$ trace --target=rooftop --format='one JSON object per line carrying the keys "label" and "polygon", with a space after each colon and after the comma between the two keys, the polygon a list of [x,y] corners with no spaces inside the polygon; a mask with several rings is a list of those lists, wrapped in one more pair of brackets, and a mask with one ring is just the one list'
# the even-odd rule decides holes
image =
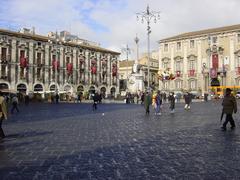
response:
{"label": "rooftop", "polygon": [[[0,29],[0,34],[4,35],[13,36],[20,38],[31,39],[38,41],[48,42],[50,40],[54,41],[56,39],[49,37],[36,34],[24,33],[12,31],[4,29]],[[117,55],[121,55],[119,54],[121,53],[117,52],[103,48],[102,48],[98,46],[84,44],[80,44],[73,42],[66,42],[62,41],[62,43],[63,45],[76,47],[76,46],[80,47],[94,50],[107,53],[112,53]]]}
{"label": "rooftop", "polygon": [[204,36],[204,35],[208,36],[208,35],[220,33],[231,32],[240,31],[240,24],[235,25],[221,27],[208,29],[196,31],[184,33],[178,35],[163,39],[158,41],[159,43],[171,41],[183,39],[196,37],[200,36]]}

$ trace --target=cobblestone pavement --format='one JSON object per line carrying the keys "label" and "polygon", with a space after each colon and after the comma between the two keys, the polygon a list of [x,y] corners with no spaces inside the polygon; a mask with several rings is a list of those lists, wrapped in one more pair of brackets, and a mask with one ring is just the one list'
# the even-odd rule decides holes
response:
{"label": "cobblestone pavement", "polygon": [[0,179],[21,179],[25,180],[32,179],[57,179],[99,179],[103,180],[128,179],[207,179],[211,180],[240,179],[240,126],[239,117],[235,116],[237,128],[232,132],[229,127],[226,132],[220,131],[220,102],[212,102],[204,103],[192,103],[191,111],[183,111],[183,104],[176,104],[176,113],[173,115],[169,113],[168,104],[164,105],[163,116],[155,116],[153,112],[147,117],[141,105],[111,104],[100,104],[97,111],[93,112],[90,104],[33,104],[28,107],[20,107],[20,113],[12,115],[9,120],[4,122],[3,128],[7,136],[5,140],[0,142]]}

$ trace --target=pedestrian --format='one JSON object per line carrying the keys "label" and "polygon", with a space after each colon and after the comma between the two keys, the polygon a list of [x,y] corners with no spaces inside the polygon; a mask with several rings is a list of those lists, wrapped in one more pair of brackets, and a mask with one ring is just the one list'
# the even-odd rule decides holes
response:
{"label": "pedestrian", "polygon": [[29,95],[25,95],[25,105],[28,106],[29,104],[30,98],[29,100]]}
{"label": "pedestrian", "polygon": [[169,109],[170,107],[170,113],[173,114],[175,110],[175,101],[174,92],[170,93],[168,100],[169,100],[170,105]]}
{"label": "pedestrian", "polygon": [[60,103],[59,102],[59,94],[57,92],[55,98],[56,100],[56,104]]}
{"label": "pedestrian", "polygon": [[149,115],[150,111],[149,109],[152,101],[151,98],[149,91],[148,93],[147,91],[145,97],[144,102],[146,113],[146,115]]}
{"label": "pedestrian", "polygon": [[6,120],[7,118],[7,108],[6,103],[3,96],[3,94],[0,90],[0,137],[1,139],[5,138],[5,136],[4,132],[2,128],[2,124],[3,120]]}
{"label": "pedestrian", "polygon": [[226,114],[226,118],[224,123],[223,124],[221,128],[222,128],[222,130],[226,131],[226,126],[229,121],[231,125],[231,129],[234,129],[235,128],[235,124],[234,120],[232,116],[233,112],[236,113],[237,111],[237,105],[235,97],[231,94],[231,90],[232,91],[230,88],[226,88],[226,92],[224,98],[223,97],[222,107],[223,105],[222,113],[225,114]]}
{"label": "pedestrian", "polygon": [[158,91],[156,96],[155,99],[156,107],[155,111],[155,115],[161,115],[161,111],[162,101],[162,97],[160,93],[160,91]]}
{"label": "pedestrian", "polygon": [[185,110],[189,110],[190,109],[190,105],[192,98],[190,93],[188,91],[187,94],[184,95],[185,103],[185,108],[184,106]]}
{"label": "pedestrian", "polygon": [[208,93],[206,91],[204,94],[204,101],[207,102],[208,100]]}
{"label": "pedestrian", "polygon": [[98,93],[95,93],[92,98],[93,98],[93,103],[92,107],[93,111],[96,110],[97,110],[97,103],[99,99],[98,95],[96,94]]}
{"label": "pedestrian", "polygon": [[18,111],[19,113],[18,104],[19,103],[17,95],[14,95],[12,99],[12,106],[11,113],[12,115],[15,109],[16,109],[17,113]]}
{"label": "pedestrian", "polygon": [[145,95],[144,91],[141,96],[141,105],[144,104]]}

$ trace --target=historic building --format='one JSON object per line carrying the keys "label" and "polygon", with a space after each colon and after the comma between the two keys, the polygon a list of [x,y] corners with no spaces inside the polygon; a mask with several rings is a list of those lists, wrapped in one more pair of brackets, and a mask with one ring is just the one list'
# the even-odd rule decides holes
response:
{"label": "historic building", "polygon": [[169,80],[169,78],[161,78],[160,81],[159,88],[166,91],[181,91],[185,90],[195,92],[203,93],[217,87],[218,91],[222,91],[226,86],[240,86],[240,25],[232,25],[234,26],[229,26],[198,31],[186,33],[160,40],[159,43],[159,74],[165,73],[167,71],[175,75],[175,80]]}
{"label": "historic building", "polygon": [[28,94],[29,93],[38,93],[43,94],[52,92],[76,94],[77,93],[92,92],[97,91],[107,95],[116,97],[119,92],[119,84],[117,68],[118,68],[118,58],[120,53],[109,50],[93,45],[86,43],[80,43],[58,40],[57,35],[55,38],[38,35],[34,33],[23,33],[0,29],[0,56],[1,60],[0,71],[0,88],[18,91]]}

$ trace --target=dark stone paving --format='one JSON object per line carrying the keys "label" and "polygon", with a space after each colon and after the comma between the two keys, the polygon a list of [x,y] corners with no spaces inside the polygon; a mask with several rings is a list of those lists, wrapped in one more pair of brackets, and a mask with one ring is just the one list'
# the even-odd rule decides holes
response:
{"label": "dark stone paving", "polygon": [[240,122],[235,115],[237,127],[234,131],[229,130],[225,132],[220,131],[220,102],[209,102],[207,103],[193,103],[191,111],[183,111],[183,104],[177,104],[176,113],[171,115],[168,109],[168,104],[164,104],[164,112],[162,116],[155,116],[152,111],[150,116],[145,116],[143,107],[139,105],[113,104],[102,104],[97,111],[92,112],[90,104],[34,104],[28,107],[20,107],[21,112],[11,116],[9,120],[4,122],[3,127],[7,136],[5,140],[0,142],[0,179],[47,179],[99,179],[103,180],[128,179],[211,179],[240,179]]}

